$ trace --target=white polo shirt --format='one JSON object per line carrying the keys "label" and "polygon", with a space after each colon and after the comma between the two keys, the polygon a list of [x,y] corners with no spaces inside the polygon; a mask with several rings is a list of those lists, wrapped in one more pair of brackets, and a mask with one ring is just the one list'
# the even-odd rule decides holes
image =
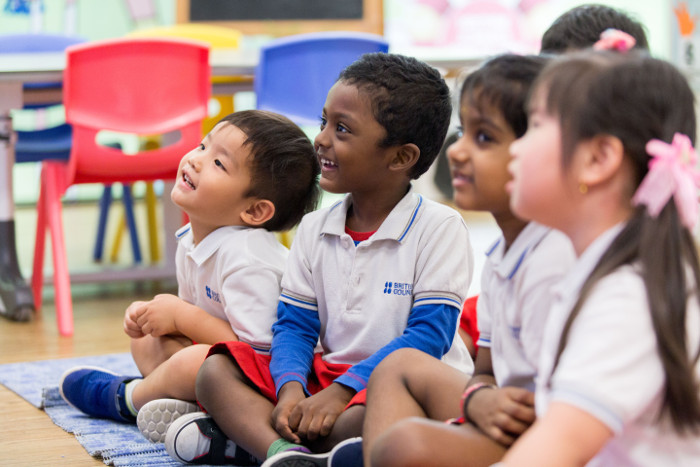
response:
{"label": "white polo shirt", "polygon": [[551,288],[570,270],[576,259],[572,244],[568,238],[560,232],[531,221],[517,237],[506,252],[503,236],[486,252],[488,257],[482,272],[481,292],[477,304],[477,321],[480,333],[478,343],[480,347],[490,348],[494,375],[499,386],[515,386],[534,391],[540,350],[545,323],[552,303]]}
{"label": "white polo shirt", "polygon": [[[545,413],[551,401],[565,402],[589,413],[613,430],[614,436],[588,465],[593,466],[700,466],[700,437],[678,437],[667,418],[657,421],[662,401],[665,378],[649,310],[645,286],[636,266],[623,266],[599,281],[594,287],[571,328],[567,345],[552,376],[552,368],[564,324],[577,299],[580,289],[602,255],[624,226],[620,224],[601,235],[581,256],[571,271],[555,289],[555,300],[545,332],[536,395],[536,410],[539,416]],[[700,345],[700,310],[696,295],[691,295],[687,310],[688,340],[691,354],[695,355]],[[700,374],[700,365],[696,365],[696,379]]]}
{"label": "white polo shirt", "polygon": [[[331,207],[307,214],[297,230],[282,283],[283,295],[280,299],[298,307],[300,302],[315,303],[321,325],[320,338],[325,360],[331,363],[356,364],[372,355],[395,338],[403,334],[413,307],[422,304],[445,304],[460,308],[467,294],[473,272],[473,255],[467,228],[460,214],[453,209],[422,197],[410,190],[395,207],[375,233],[357,246],[345,231],[346,213],[352,202],[350,194]],[[473,373],[473,363],[463,342],[458,336],[456,322],[452,345],[443,358],[445,362],[469,374]]]}
{"label": "white polo shirt", "polygon": [[222,227],[212,232],[195,247],[189,223],[177,231],[178,245],[176,255],[176,266],[179,297],[203,309],[213,316],[228,321],[240,340],[249,344],[257,351],[264,353],[269,352],[272,336],[271,327],[275,320],[281,280],[285,265],[288,251],[276,238],[274,234],[264,229],[235,226]]}

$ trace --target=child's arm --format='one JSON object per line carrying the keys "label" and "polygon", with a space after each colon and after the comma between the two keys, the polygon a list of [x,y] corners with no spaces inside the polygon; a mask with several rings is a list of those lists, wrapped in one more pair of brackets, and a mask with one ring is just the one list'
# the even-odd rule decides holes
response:
{"label": "child's arm", "polygon": [[489,437],[506,446],[510,446],[535,420],[534,399],[534,393],[523,388],[511,387],[497,388],[492,366],[490,347],[480,347],[475,363],[475,372],[466,387],[474,389],[474,385],[489,385],[476,391],[463,401],[463,409],[465,418],[478,427]]}
{"label": "child's arm", "polygon": [[168,294],[158,294],[153,300],[143,303],[133,315],[136,323],[143,334],[150,334],[155,337],[170,335],[183,335],[196,342],[204,344],[212,344],[223,341],[238,340],[229,323],[211,315],[204,310],[185,301],[174,295]]}
{"label": "child's arm", "polygon": [[409,317],[407,325],[402,335],[391,341],[368,358],[353,366],[343,375],[336,379],[337,382],[349,387],[358,392],[366,387],[371,373],[381,360],[397,349],[407,347],[415,348],[439,359],[450,349],[455,336],[460,308],[457,304],[450,306],[443,304],[431,304],[427,305],[414,306]]}
{"label": "child's arm", "polygon": [[299,438],[311,441],[329,435],[337,419],[344,410],[356,392],[350,388],[338,383],[332,383],[328,387],[309,397],[299,401],[290,412],[289,419],[289,428],[294,431]]}
{"label": "child's arm", "polygon": [[272,414],[273,424],[280,435],[291,442],[300,443],[299,436],[293,432],[298,426],[298,422],[293,424],[289,421],[292,411],[300,401],[304,400],[309,393],[306,389],[307,379],[314,356],[314,349],[318,340],[320,331],[320,320],[314,303],[299,301],[301,306],[292,305],[281,300],[278,305],[278,318],[273,327],[273,335],[271,352],[270,371],[277,389],[278,402]]}
{"label": "child's arm", "polygon": [[612,437],[613,433],[610,428],[588,413],[578,408],[563,402],[552,402],[546,414],[533,425],[512,447],[507,453],[503,461],[503,465],[510,466],[536,465],[541,467],[552,466],[584,466],[595,456]]}

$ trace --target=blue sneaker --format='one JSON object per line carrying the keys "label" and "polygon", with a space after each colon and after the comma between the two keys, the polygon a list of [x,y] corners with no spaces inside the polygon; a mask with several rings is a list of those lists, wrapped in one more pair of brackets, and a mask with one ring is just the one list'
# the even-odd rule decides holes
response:
{"label": "blue sneaker", "polygon": [[363,467],[363,448],[362,437],[355,437],[343,441],[337,444],[331,451],[328,461],[328,465],[331,467]]}
{"label": "blue sneaker", "polygon": [[261,467],[363,467],[362,442],[362,437],[357,437],[345,440],[337,444],[331,451],[324,453],[309,453],[297,451],[285,451],[277,454],[269,458],[263,463]]}
{"label": "blue sneaker", "polygon": [[125,383],[141,377],[117,375],[109,371],[95,367],[84,366],[70,369],[63,374],[59,383],[59,391],[64,400],[77,409],[89,415],[99,418],[107,418],[122,422],[135,422],[136,418],[128,410],[125,398]]}

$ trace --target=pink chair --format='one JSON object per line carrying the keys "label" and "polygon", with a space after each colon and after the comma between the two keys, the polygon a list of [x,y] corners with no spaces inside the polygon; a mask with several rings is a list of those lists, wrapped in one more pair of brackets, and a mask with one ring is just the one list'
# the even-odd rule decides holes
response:
{"label": "pink chair", "polygon": [[[86,183],[127,183],[139,180],[174,179],[181,156],[200,143],[202,121],[206,117],[210,90],[209,47],[205,44],[184,39],[109,39],[67,48],[67,62],[64,74],[64,100],[67,122],[73,125],[73,143],[69,161],[46,161],[42,163],[41,189],[37,207],[37,226],[32,281],[32,289],[37,310],[41,308],[45,238],[47,228],[52,242],[56,314],[59,332],[63,335],[73,335],[72,303],[63,229],[61,197],[70,185]],[[125,154],[118,149],[97,144],[96,136],[102,130],[145,135],[153,135],[179,131],[179,140],[167,146],[134,154]]]}

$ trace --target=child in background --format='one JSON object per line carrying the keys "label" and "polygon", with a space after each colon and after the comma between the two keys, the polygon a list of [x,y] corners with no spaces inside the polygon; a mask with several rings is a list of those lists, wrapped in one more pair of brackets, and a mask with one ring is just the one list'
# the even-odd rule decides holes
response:
{"label": "child in background", "polygon": [[[467,227],[458,212],[413,193],[410,182],[425,172],[438,154],[448,127],[451,111],[449,89],[438,71],[412,58],[381,53],[365,55],[345,69],[328,93],[315,146],[322,168],[321,187],[332,193],[349,193],[341,202],[305,216],[297,231],[283,278],[270,360],[254,354],[244,343],[230,342],[214,345],[197,378],[197,399],[211,416],[191,413],[175,421],[166,432],[166,447],[173,458],[187,462],[240,462],[242,449],[258,459],[271,458],[264,465],[327,462],[331,453],[343,459],[340,441],[360,434],[364,411],[364,390],[373,368],[396,348],[415,347],[455,367],[459,371],[470,375],[474,367],[463,341],[456,336],[459,313],[471,280],[472,256]],[[322,352],[313,353],[318,342]]]}
{"label": "child in background", "polygon": [[[270,112],[244,111],[231,114],[218,123],[199,145],[182,158],[170,199],[189,216],[190,222],[176,233],[179,241],[176,256],[178,295],[160,294],[149,302],[136,301],[125,311],[124,330],[131,338],[131,352],[142,376],[123,376],[95,368],[75,367],[64,374],[59,385],[64,400],[89,415],[134,423],[138,409],[149,401],[166,397],[194,401],[196,374],[211,345],[218,341],[233,340],[247,343],[257,352],[268,354],[272,338],[271,327],[275,320],[281,279],[288,252],[277,240],[272,231],[287,229],[298,223],[302,216],[315,208],[319,193],[317,179],[320,169],[311,143],[301,130],[287,118]],[[196,410],[193,403],[162,410]]]}
{"label": "child in background", "polygon": [[647,50],[649,47],[643,25],[622,11],[605,5],[595,4],[585,4],[570,9],[557,18],[543,34],[541,42],[541,54],[559,54],[588,48],[599,40],[601,33],[608,29],[615,29],[627,33],[635,39],[637,48]]}
{"label": "child in background", "polygon": [[556,299],[545,331],[536,392],[537,421],[506,455],[503,464],[548,466],[579,465],[700,466],[700,307],[698,301],[700,267],[691,231],[697,220],[697,157],[691,145],[696,129],[693,93],[683,75],[672,64],[635,52],[590,51],[558,59],[540,75],[529,102],[529,126],[526,135],[513,144],[511,204],[517,214],[559,229],[571,238],[578,257],[576,265],[556,289]]}
{"label": "child in background", "polygon": [[[488,258],[482,273],[481,294],[478,301],[479,347],[473,376],[462,374],[427,355],[407,350],[396,351],[379,366],[371,378],[363,433],[365,465],[489,465],[501,459],[507,448],[534,420],[534,389],[542,332],[552,300],[550,289],[569,269],[575,260],[571,242],[559,232],[535,223],[521,220],[511,211],[506,186],[510,178],[507,168],[510,159],[509,146],[528,129],[525,103],[530,87],[547,60],[541,57],[505,54],[489,60],[465,79],[461,89],[460,110],[461,136],[447,151],[453,181],[455,202],[459,208],[491,212],[503,234],[487,252]],[[466,419],[450,425],[443,420],[462,417]],[[460,409],[460,396],[467,395]]]}

